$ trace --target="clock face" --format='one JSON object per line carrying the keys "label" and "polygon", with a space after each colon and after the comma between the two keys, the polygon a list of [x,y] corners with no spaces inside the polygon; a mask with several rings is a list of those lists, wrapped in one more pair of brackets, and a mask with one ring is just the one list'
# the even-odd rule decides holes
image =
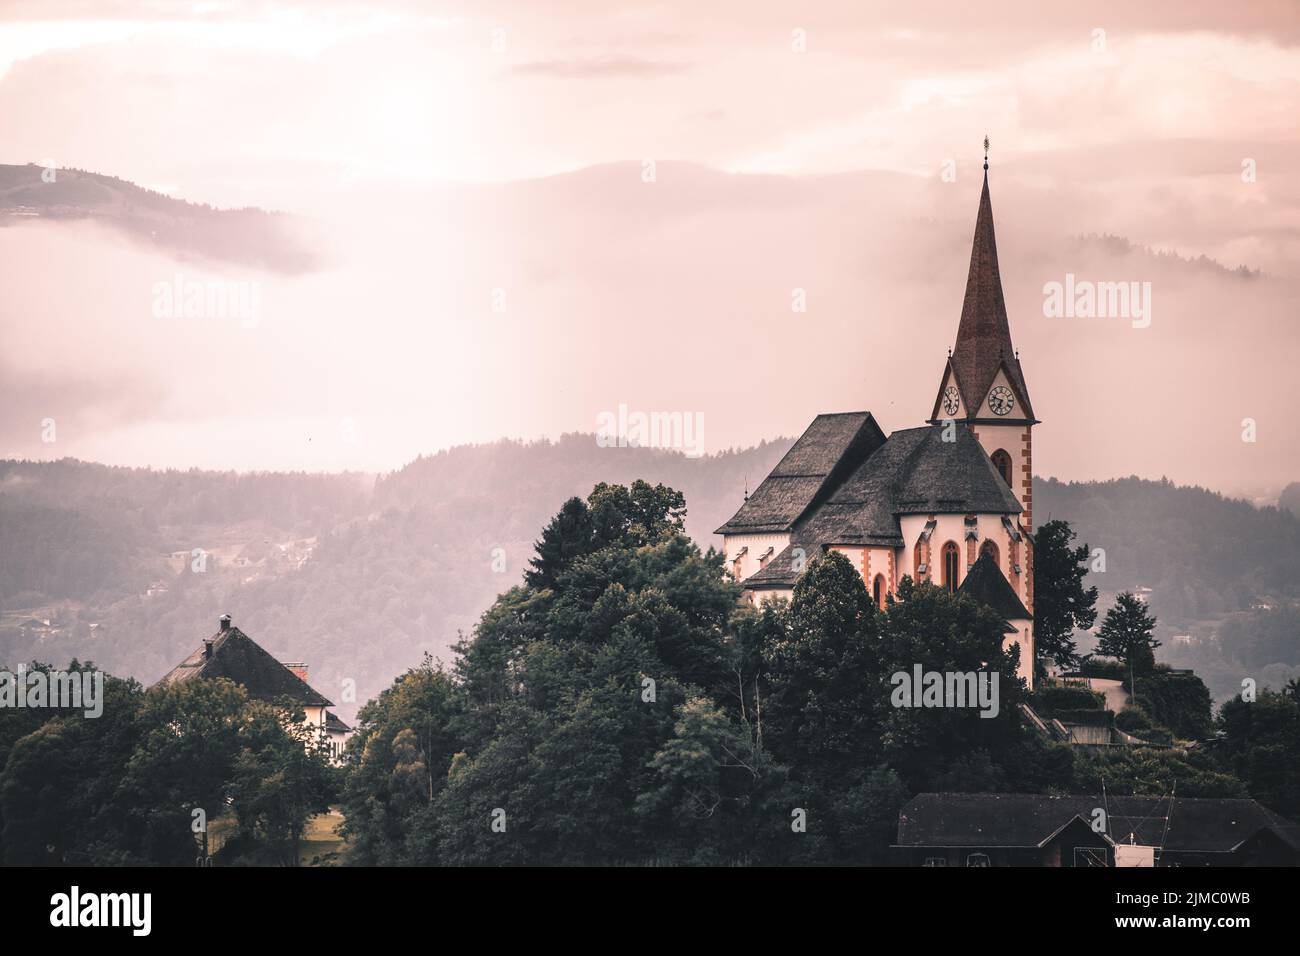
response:
{"label": "clock face", "polygon": [[959,394],[957,388],[950,385],[944,390],[942,407],[947,414],[951,416],[956,414],[959,408]]}
{"label": "clock face", "polygon": [[991,391],[988,400],[988,404],[991,411],[998,416],[1004,416],[1010,413],[1014,406],[1014,396],[1010,389],[1005,386],[998,386]]}

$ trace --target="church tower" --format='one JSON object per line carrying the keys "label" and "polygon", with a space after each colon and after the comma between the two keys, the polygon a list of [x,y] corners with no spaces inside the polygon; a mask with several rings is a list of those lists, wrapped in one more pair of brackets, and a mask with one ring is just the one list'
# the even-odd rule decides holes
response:
{"label": "church tower", "polygon": [[986,137],[983,187],[978,211],[965,296],[955,345],[950,352],[930,419],[931,425],[951,419],[969,428],[1011,488],[1023,509],[1019,522],[1025,531],[1032,531],[1032,427],[1037,424],[1017,354],[1013,348],[1000,278],[988,181],[987,141]]}

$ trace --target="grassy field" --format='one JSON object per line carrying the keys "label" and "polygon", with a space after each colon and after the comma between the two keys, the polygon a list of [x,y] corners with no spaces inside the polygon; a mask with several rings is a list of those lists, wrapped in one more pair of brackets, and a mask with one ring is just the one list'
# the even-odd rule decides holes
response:
{"label": "grassy field", "polygon": [[337,832],[339,826],[344,822],[344,818],[337,808],[331,808],[330,812],[316,816],[309,820],[301,844],[299,858],[299,866],[338,866],[345,846],[345,840]]}

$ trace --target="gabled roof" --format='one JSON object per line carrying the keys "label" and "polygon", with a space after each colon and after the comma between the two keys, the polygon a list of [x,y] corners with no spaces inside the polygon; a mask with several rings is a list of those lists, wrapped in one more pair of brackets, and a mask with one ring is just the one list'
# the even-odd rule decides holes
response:
{"label": "gabled roof", "polygon": [[995,611],[1007,622],[1020,619],[1028,619],[1032,617],[993,558],[984,552],[970,569],[958,590],[962,594],[966,594]]}
{"label": "gabled roof", "polygon": [[950,360],[968,416],[978,418],[981,405],[1000,369],[1004,370],[1021,406],[1015,418],[1033,419],[1034,415],[1020,365],[1012,344],[1000,276],[987,174],[986,170],[978,211],[967,283],[957,338]]}
{"label": "gabled roof", "polygon": [[853,470],[824,500],[808,508],[806,516],[793,524],[790,546],[772,558],[766,567],[743,581],[746,589],[790,588],[801,573],[793,569],[794,548],[804,549],[803,569],[829,545],[900,547],[904,545],[899,519],[901,515],[953,513],[1018,515],[1023,509],[969,429],[940,424],[896,431]]}
{"label": "gabled roof", "polygon": [[165,685],[200,679],[226,678],[244,687],[250,698],[269,702],[285,696],[305,706],[332,706],[332,702],[325,698],[236,627],[232,626],[210,638],[212,652],[208,653],[207,640],[188,657],[165,675],[158,683]]}
{"label": "gabled roof", "polygon": [[1040,847],[1075,818],[1091,822],[1095,808],[1106,809],[1109,825],[1107,836],[1115,843],[1135,842],[1177,852],[1230,852],[1265,831],[1296,851],[1300,849],[1296,826],[1251,799],[1227,799],[1076,795],[920,793],[899,811],[898,845],[916,847]]}
{"label": "gabled roof", "polygon": [[885,442],[885,436],[868,411],[819,415],[732,518],[715,532],[719,534],[768,533],[787,531],[813,505],[824,498],[862,461]]}
{"label": "gabled roof", "polygon": [[896,431],[796,528],[792,541],[825,544],[903,546],[898,516],[909,514],[970,513],[1019,514],[1022,508],[968,428],[934,425]]}

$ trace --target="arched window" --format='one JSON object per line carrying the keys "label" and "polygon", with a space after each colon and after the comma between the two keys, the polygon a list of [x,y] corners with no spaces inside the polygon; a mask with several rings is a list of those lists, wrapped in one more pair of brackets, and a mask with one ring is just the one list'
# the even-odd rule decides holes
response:
{"label": "arched window", "polygon": [[996,468],[1003,479],[1009,487],[1014,487],[1012,470],[1013,466],[1011,457],[1004,449],[999,449],[992,454],[991,459]]}
{"label": "arched window", "polygon": [[991,540],[986,540],[981,547],[981,555],[986,554],[990,556],[995,564],[1001,567],[999,550],[996,544]]}
{"label": "arched window", "polygon": [[873,588],[873,596],[876,603],[879,608],[883,609],[885,605],[885,584],[883,576],[878,574],[874,579]]}
{"label": "arched window", "polygon": [[942,549],[943,586],[955,593],[958,587],[959,565],[959,547],[954,541],[948,541]]}

